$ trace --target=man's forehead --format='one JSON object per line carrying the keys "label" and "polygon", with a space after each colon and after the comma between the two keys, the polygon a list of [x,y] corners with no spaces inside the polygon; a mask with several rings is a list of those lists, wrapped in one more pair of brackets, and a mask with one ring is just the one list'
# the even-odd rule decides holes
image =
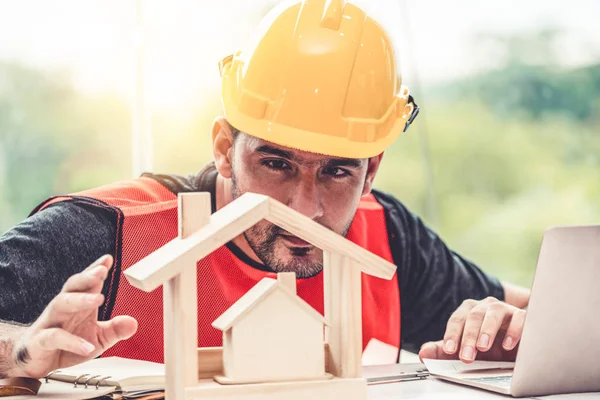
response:
{"label": "man's forehead", "polygon": [[364,160],[360,159],[355,159],[332,156],[296,149],[290,147],[284,146],[268,141],[248,135],[245,135],[249,138],[248,149],[253,152],[276,153],[283,157],[305,162],[316,163],[322,163],[332,160],[352,160],[361,164]]}

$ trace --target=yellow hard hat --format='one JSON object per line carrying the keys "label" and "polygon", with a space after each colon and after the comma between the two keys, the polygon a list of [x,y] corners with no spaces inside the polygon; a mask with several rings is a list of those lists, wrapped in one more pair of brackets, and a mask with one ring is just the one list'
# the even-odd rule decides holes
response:
{"label": "yellow hard hat", "polygon": [[263,20],[248,46],[221,61],[222,99],[225,116],[232,126],[245,133],[287,147],[326,155],[350,158],[368,158],[380,154],[404,131],[416,116],[418,108],[398,75],[394,51],[389,37],[381,26],[356,5],[340,0],[305,0],[284,3],[272,10]]}

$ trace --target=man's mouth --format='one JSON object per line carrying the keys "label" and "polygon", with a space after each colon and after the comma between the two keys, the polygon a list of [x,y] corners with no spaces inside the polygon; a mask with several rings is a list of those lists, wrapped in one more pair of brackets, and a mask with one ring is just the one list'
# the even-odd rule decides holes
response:
{"label": "man's mouth", "polygon": [[312,247],[312,244],[304,240],[292,235],[282,234],[280,234],[280,236],[294,247]]}

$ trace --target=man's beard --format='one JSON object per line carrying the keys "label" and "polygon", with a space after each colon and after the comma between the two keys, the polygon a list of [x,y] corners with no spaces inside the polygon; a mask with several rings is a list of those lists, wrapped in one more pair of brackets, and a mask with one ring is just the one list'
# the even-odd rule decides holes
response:
{"label": "man's beard", "polygon": [[317,275],[322,269],[322,258],[320,255],[317,260],[308,259],[308,252],[319,252],[319,250],[313,247],[293,247],[288,249],[292,257],[287,263],[275,256],[275,248],[277,240],[283,232],[283,229],[276,225],[270,223],[266,228],[261,227],[259,223],[243,233],[245,238],[252,249],[261,261],[267,266],[275,272],[295,272],[297,278],[308,278]]}
{"label": "man's beard", "polygon": [[[298,247],[286,248],[290,253],[292,258],[289,262],[284,262],[275,255],[275,246],[278,239],[284,231],[282,228],[266,221],[261,221],[243,233],[246,240],[251,248],[260,260],[274,272],[295,272],[297,278],[309,278],[318,274],[323,270],[323,259],[321,250],[314,247]],[[232,196],[234,200],[240,195],[235,177],[235,173],[232,173]],[[342,236],[346,236],[352,222],[351,218],[344,229]],[[310,260],[308,255],[310,252],[317,253],[317,258]]]}

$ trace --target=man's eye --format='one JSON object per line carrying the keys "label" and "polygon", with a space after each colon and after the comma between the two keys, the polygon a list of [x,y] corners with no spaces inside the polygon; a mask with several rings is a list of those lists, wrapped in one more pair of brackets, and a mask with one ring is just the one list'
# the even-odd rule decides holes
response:
{"label": "man's eye", "polygon": [[285,162],[281,160],[267,160],[262,162],[262,164],[273,170],[282,170],[289,169],[289,167],[286,162]]}
{"label": "man's eye", "polygon": [[323,173],[327,175],[331,176],[335,178],[339,178],[344,177],[348,175],[347,171],[341,168],[335,167],[328,167],[323,170]]}

